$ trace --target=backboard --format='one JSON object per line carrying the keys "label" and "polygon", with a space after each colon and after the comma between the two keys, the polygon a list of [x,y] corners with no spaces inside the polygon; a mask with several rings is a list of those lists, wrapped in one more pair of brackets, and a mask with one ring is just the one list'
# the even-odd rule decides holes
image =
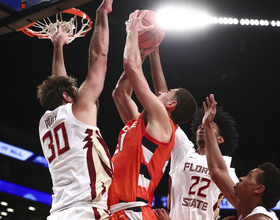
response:
{"label": "backboard", "polygon": [[[1,35],[15,31],[40,19],[54,15],[60,12],[86,3],[93,0],[25,0],[0,0],[0,35]],[[24,7],[21,6],[24,5]]]}

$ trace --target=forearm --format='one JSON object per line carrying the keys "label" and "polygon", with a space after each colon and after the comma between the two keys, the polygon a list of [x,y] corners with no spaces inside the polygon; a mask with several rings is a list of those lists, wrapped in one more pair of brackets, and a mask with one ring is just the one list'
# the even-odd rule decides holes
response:
{"label": "forearm", "polygon": [[147,97],[147,92],[152,93],[147,82],[142,69],[142,62],[138,45],[138,34],[137,32],[130,31],[127,35],[126,43],[124,53],[124,71],[126,72],[129,81],[138,99],[141,103],[144,108],[145,108],[145,104],[140,101],[146,98],[143,97]]}
{"label": "forearm", "polygon": [[155,109],[154,105],[157,105],[159,101],[151,90],[150,91],[149,85],[143,73],[142,66],[142,62],[138,45],[138,34],[133,32],[131,32],[127,34],[127,38],[126,43],[124,54],[124,69],[128,77],[129,82],[131,85],[135,93],[137,98],[140,102],[142,106],[147,112],[151,112]]}
{"label": "forearm", "polygon": [[52,70],[52,76],[67,76],[67,73],[65,68],[63,52],[63,45],[54,45],[53,53]]}
{"label": "forearm", "polygon": [[89,48],[89,64],[87,77],[86,79],[79,89],[78,96],[77,98],[80,106],[91,106],[89,107],[95,106],[98,99],[103,89],[107,68],[107,59],[109,40],[109,30],[107,17],[108,11],[106,8],[110,7],[110,2],[104,0],[99,8],[96,12],[96,15],[94,31],[91,40]]}
{"label": "forearm", "polygon": [[93,34],[90,44],[89,49],[89,60],[88,75],[86,81],[88,88],[91,93],[92,100],[95,102],[98,98],[104,86],[104,82],[107,69],[107,59],[109,43],[109,31],[107,15],[107,11],[100,7],[96,12],[95,28]]}
{"label": "forearm", "polygon": [[212,127],[206,126],[205,129],[205,145],[207,161],[209,171],[211,178],[215,183],[227,199],[233,206],[237,208],[237,205],[236,200],[234,194],[234,185],[235,185],[228,172],[228,169],[220,151],[215,135],[213,131],[212,125],[209,125]]}
{"label": "forearm", "polygon": [[165,79],[161,64],[159,52],[159,49],[157,48],[149,55],[150,59],[150,62],[152,75],[153,83],[155,90],[156,94],[158,94],[160,92],[167,92],[168,90],[167,84]]}
{"label": "forearm", "polygon": [[205,126],[205,147],[209,171],[212,179],[215,181],[216,178],[220,178],[220,176],[224,174],[222,173],[227,173],[227,167],[220,151],[217,141],[216,136],[214,132],[214,127],[213,129],[212,124],[208,124],[210,125]]}
{"label": "forearm", "polygon": [[94,31],[90,44],[89,51],[89,69],[92,68],[97,60],[100,59],[104,60],[106,66],[109,44],[109,31],[107,15],[107,11],[101,8],[96,11],[96,17]]}
{"label": "forearm", "polygon": [[142,64],[142,58],[141,60],[140,50],[138,44],[138,32],[134,31],[129,31],[127,34],[126,43],[124,51],[124,69],[131,69],[140,68]]}

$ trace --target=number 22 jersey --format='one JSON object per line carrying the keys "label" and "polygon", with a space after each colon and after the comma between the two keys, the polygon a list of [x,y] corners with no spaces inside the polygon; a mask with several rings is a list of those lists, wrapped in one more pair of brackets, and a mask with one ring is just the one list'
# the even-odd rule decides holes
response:
{"label": "number 22 jersey", "polygon": [[[171,219],[195,219],[197,220],[218,219],[219,213],[219,205],[224,197],[219,189],[211,179],[208,168],[206,155],[199,155],[195,150],[191,141],[187,137],[180,127],[176,130],[175,137],[175,145],[171,155],[171,164],[169,176],[169,183],[170,187],[169,191],[170,205],[170,215]],[[230,169],[231,157],[223,156],[228,168],[228,171],[233,181],[238,183],[238,178],[237,178],[233,168]]]}

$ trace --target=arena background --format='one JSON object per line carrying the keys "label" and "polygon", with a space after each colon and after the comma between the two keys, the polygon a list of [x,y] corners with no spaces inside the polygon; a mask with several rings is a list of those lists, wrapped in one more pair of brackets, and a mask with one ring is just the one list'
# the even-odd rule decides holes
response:
{"label": "arena background", "polygon": [[[233,116],[237,123],[237,129],[240,136],[239,149],[235,152],[232,165],[236,170],[237,176],[242,176],[263,162],[272,161],[280,168],[279,151],[279,80],[280,28],[269,26],[214,25],[209,28],[202,30],[187,32],[176,32],[168,31],[160,47],[160,53],[163,68],[169,88],[183,87],[191,91],[200,106],[208,94],[214,93],[219,106],[221,106]],[[25,149],[43,156],[38,136],[38,122],[44,112],[36,97],[37,86],[51,73],[52,55],[53,44],[48,40],[41,40],[29,37],[20,32],[13,32],[0,36],[1,66],[0,83],[1,104],[0,111],[0,141]],[[124,22],[128,19],[129,14],[136,9],[147,9],[156,10],[161,4],[169,1],[152,1],[146,0],[136,1],[114,0],[113,12],[109,15],[110,35],[110,48],[108,62],[108,69],[104,89],[100,98],[100,109],[98,117],[98,125],[112,155],[116,146],[118,134],[123,125],[113,101],[111,94],[122,71],[122,57],[126,34]],[[251,0],[243,1],[239,0],[213,1],[202,0],[194,2],[209,7],[217,16],[275,20],[280,19],[280,2],[275,0]],[[0,179],[45,192],[51,193],[51,181],[48,170],[32,163],[20,161],[4,155],[0,153]],[[64,47],[65,64],[68,74],[75,76],[80,84],[84,79],[87,73],[88,47],[92,34],[92,30],[83,38],[77,39]],[[17,208],[19,214],[13,213],[2,219],[44,219],[48,214],[49,206],[34,202],[1,192],[0,201],[6,199],[12,206],[21,207],[29,204],[37,207],[37,212],[26,211],[22,208]],[[95,11],[101,2],[97,0],[77,7],[88,14],[94,21]],[[166,196],[168,191],[168,172],[166,172],[156,191],[155,196]],[[152,87],[148,60],[142,66],[148,81]],[[221,210],[222,217],[236,212],[233,210]],[[190,137],[189,123],[181,127]],[[179,3],[194,3],[193,1],[175,1]]]}

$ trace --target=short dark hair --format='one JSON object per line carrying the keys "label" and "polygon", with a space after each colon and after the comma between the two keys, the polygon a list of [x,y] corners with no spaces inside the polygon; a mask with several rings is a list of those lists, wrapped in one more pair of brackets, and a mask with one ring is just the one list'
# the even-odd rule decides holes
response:
{"label": "short dark hair", "polygon": [[[229,114],[229,113],[223,111],[222,107],[217,107],[216,115],[215,116],[214,121],[217,125],[219,129],[220,135],[224,138],[224,142],[219,145],[222,155],[231,156],[238,146],[238,140],[239,136],[236,130],[236,124],[234,120]],[[192,138],[194,143],[196,143],[196,132],[198,128],[202,123],[202,119],[204,115],[204,110],[203,108],[199,108],[191,124]],[[195,144],[195,148],[197,149],[197,147]]]}
{"label": "short dark hair", "polygon": [[276,206],[277,203],[280,199],[280,171],[274,164],[270,162],[266,162],[257,167],[265,172],[263,172],[258,175],[258,180],[257,178],[258,183],[259,183],[265,186],[265,189],[262,198],[263,205],[268,211]]}
{"label": "short dark hair", "polygon": [[44,80],[42,84],[38,86],[37,97],[39,100],[41,105],[47,110],[53,110],[58,107],[63,103],[63,95],[62,97],[63,92],[66,92],[70,97],[74,98],[74,92],[73,94],[74,89],[77,85],[77,80],[74,78],[70,76],[50,76],[45,80]]}
{"label": "short dark hair", "polygon": [[174,124],[180,124],[188,122],[193,118],[197,110],[197,105],[196,101],[192,95],[189,91],[183,88],[179,88],[177,92],[176,92],[174,96],[174,100],[176,100],[177,104],[176,108],[173,111],[170,116]]}

